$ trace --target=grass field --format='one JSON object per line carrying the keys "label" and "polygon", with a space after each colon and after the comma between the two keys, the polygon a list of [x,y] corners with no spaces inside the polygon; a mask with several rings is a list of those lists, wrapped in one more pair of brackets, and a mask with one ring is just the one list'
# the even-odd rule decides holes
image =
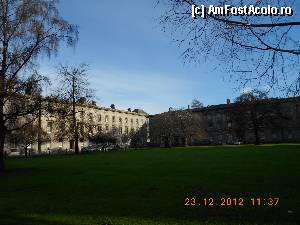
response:
{"label": "grass field", "polygon": [[[269,146],[237,146],[201,147],[162,149],[148,149],[124,152],[98,153],[83,155],[50,156],[25,159],[10,159],[6,162],[8,170],[5,174],[0,174],[0,224],[11,225],[73,225],[77,224],[92,225],[142,225],[185,224],[189,225],[198,224],[214,225],[229,224],[300,224],[300,145],[271,145]],[[244,206],[184,206],[185,198],[194,196],[197,198],[238,197],[244,198],[245,202]],[[249,206],[250,197],[280,197],[278,206]]]}

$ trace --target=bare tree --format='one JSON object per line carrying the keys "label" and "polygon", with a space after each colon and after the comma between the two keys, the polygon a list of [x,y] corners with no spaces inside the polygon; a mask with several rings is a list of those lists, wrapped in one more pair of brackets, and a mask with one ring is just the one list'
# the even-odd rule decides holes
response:
{"label": "bare tree", "polygon": [[199,101],[199,100],[195,98],[196,99],[193,99],[191,103],[191,107],[192,109],[203,108],[204,107],[203,103]]}
{"label": "bare tree", "polygon": [[22,121],[20,121],[23,125],[24,123],[27,125],[22,127],[22,128],[12,132],[9,136],[8,140],[12,141],[16,144],[17,144],[23,148],[25,155],[25,157],[29,157],[27,156],[30,155],[30,151],[28,154],[28,147],[32,146],[34,144],[39,142],[42,143],[47,141],[49,137],[47,133],[38,125],[40,124],[35,124],[31,122],[30,123]]}
{"label": "bare tree", "polygon": [[[57,1],[53,0],[0,0],[0,132],[0,171],[4,171],[4,157],[3,157],[5,137],[9,129],[17,129],[17,127],[11,128],[7,127],[9,120],[32,113],[32,109],[38,109],[33,107],[22,111],[14,111],[13,115],[5,109],[6,105],[10,102],[14,102],[16,97],[24,94],[24,83],[27,79],[24,73],[34,66],[34,63],[38,57],[43,54],[50,56],[54,53],[57,53],[61,41],[66,41],[69,46],[74,46],[78,38],[78,34],[77,27],[69,23],[60,17],[57,7]],[[23,103],[25,98],[23,96]]]}
{"label": "bare tree", "polygon": [[163,138],[164,146],[167,147],[174,145],[176,142],[180,143],[185,146],[192,142],[192,138],[196,139],[201,140],[207,139],[207,135],[203,128],[201,120],[199,116],[195,114],[190,110],[180,109],[175,110],[171,110],[168,112],[157,115],[151,118],[150,127],[150,135],[152,140],[160,139]]}
{"label": "bare tree", "polygon": [[236,104],[232,110],[232,116],[235,122],[235,131],[237,135],[240,139],[245,139],[245,132],[250,130],[253,131],[253,135],[255,140],[255,144],[260,144],[260,138],[259,133],[260,129],[264,124],[267,118],[270,113],[266,105],[266,100],[268,99],[266,93],[258,90],[253,90],[246,93],[241,94],[235,101]]}
{"label": "bare tree", "polygon": [[167,112],[164,113],[155,115],[151,117],[149,124],[150,135],[152,144],[161,144],[162,141],[165,147],[169,147],[171,144],[171,139],[174,135],[174,131],[172,125],[172,120],[169,113]]}
{"label": "bare tree", "polygon": [[206,134],[201,125],[201,121],[199,115],[195,114],[190,110],[175,110],[170,113],[173,115],[171,115],[173,123],[173,128],[177,134],[183,138],[183,142],[184,146],[187,146],[192,140],[192,136],[196,139],[201,139],[206,138]]}
{"label": "bare tree", "polygon": [[148,130],[147,124],[143,124],[143,126],[136,130],[131,130],[129,133],[129,138],[130,146],[135,148],[136,149],[138,147],[143,147],[147,146]]}
{"label": "bare tree", "polygon": [[245,87],[259,88],[263,87],[268,90],[277,90],[279,93],[292,94],[296,95],[300,93],[300,65],[299,61],[300,51],[300,43],[298,31],[300,24],[300,20],[299,15],[287,16],[258,16],[248,15],[238,16],[230,15],[218,16],[206,13],[205,15],[206,19],[200,17],[192,18],[192,4],[197,6],[204,5],[208,7],[211,5],[224,7],[225,5],[238,6],[252,5],[256,7],[266,7],[270,5],[273,7],[292,7],[295,13],[299,11],[299,5],[297,1],[293,0],[257,0],[253,1],[247,0],[158,0],[166,7],[166,11],[159,20],[165,31],[171,31],[174,40],[183,50],[182,54],[185,61],[200,62],[217,59],[217,66],[230,75],[231,80],[237,82],[238,86]]}
{"label": "bare tree", "polygon": [[[91,128],[92,124],[88,124],[83,122],[84,112],[80,110],[80,105],[91,104],[94,96],[93,90],[89,88],[88,76],[87,72],[88,68],[88,64],[81,64],[77,66],[65,66],[61,65],[58,69],[58,74],[59,86],[54,95],[54,97],[58,100],[56,104],[56,108],[55,110],[58,115],[60,119],[64,120],[64,122],[59,124],[65,125],[64,130],[64,134],[61,134],[63,136],[65,134],[70,135],[70,139],[73,146],[77,155],[79,152],[79,146],[78,146],[80,135],[80,133],[83,138],[85,130],[92,132],[93,128]],[[81,113],[83,115],[78,115]]]}
{"label": "bare tree", "polygon": [[283,106],[278,100],[279,99],[270,99],[265,108],[264,109],[266,112],[264,118],[264,126],[269,128],[273,130],[279,131],[280,141],[280,142],[284,142],[285,131],[287,131],[287,128],[294,127],[292,126],[297,126],[294,119],[290,108],[286,107]]}

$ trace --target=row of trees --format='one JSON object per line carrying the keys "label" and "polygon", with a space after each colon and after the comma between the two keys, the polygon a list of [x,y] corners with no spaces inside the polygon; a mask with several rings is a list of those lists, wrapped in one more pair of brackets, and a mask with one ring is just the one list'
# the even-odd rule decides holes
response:
{"label": "row of trees", "polygon": [[[248,1],[222,0],[201,1],[195,0],[170,0],[165,3],[170,6],[168,11],[162,16],[161,21],[164,26],[174,31],[174,38],[184,49],[184,58],[195,61],[207,60],[208,57],[218,58],[228,73],[237,75],[241,84],[253,86],[253,82],[262,85],[268,84],[269,88],[274,88],[276,84],[288,91],[300,92],[299,63],[300,48],[297,34],[295,30],[300,24],[298,17],[256,17],[250,16],[232,17],[231,15],[223,17],[208,15],[206,20],[199,18],[195,20],[191,18],[190,9],[192,4],[235,5],[247,5]],[[17,125],[16,120],[26,117],[29,123],[39,118],[43,107],[40,93],[25,97],[31,99],[25,103],[23,95],[28,92],[28,86],[39,84],[42,85],[45,81],[44,77],[35,72],[37,59],[42,55],[52,56],[58,52],[60,44],[64,42],[69,46],[75,46],[78,40],[78,27],[63,19],[59,14],[56,0],[0,0],[0,171],[4,171],[4,142],[8,133],[20,129],[28,124]],[[296,3],[292,0],[283,1],[265,0],[255,1],[256,6],[272,5],[279,7],[288,5],[293,7]],[[73,122],[70,128],[73,132],[76,151],[78,151],[77,143],[78,125],[74,116],[76,108],[72,110]],[[72,103],[77,102],[76,93],[68,93],[68,96],[72,96]],[[76,86],[76,81],[67,80]]]}
{"label": "row of trees", "polygon": [[[82,64],[82,65],[70,67],[71,66],[59,66],[58,73],[59,85],[49,97],[41,97],[42,89],[41,85],[33,80],[30,86],[26,84],[26,89],[25,93],[19,93],[18,100],[20,101],[8,102],[4,113],[19,114],[18,118],[15,118],[7,124],[8,129],[6,135],[8,141],[24,147],[25,155],[27,155],[27,148],[31,145],[38,143],[38,151],[40,154],[42,143],[49,141],[54,138],[55,140],[59,141],[67,139],[72,141],[76,153],[78,153],[78,140],[80,136],[78,127],[80,123],[87,131],[87,126],[91,125],[84,121],[78,121],[79,105],[87,104],[92,97],[92,92],[88,87],[89,85],[87,81],[86,65]],[[50,123],[52,135],[48,134],[42,124],[42,118],[51,121]],[[87,135],[83,128],[81,135],[81,137],[86,137]],[[33,108],[29,112],[29,106]],[[19,112],[24,112],[24,114],[17,113]]]}

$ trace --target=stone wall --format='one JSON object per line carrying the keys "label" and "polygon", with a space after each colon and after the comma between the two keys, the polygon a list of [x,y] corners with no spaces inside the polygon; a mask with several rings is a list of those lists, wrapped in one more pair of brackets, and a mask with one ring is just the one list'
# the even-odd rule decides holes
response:
{"label": "stone wall", "polygon": [[[148,125],[148,115],[144,111],[140,110],[135,110],[131,111],[129,108],[127,111],[123,110],[116,109],[114,106],[110,108],[99,107],[95,105],[82,105],[76,107],[76,114],[77,120],[79,124],[84,121],[88,121],[90,127],[88,132],[94,133],[101,132],[115,132],[116,135],[123,135],[128,134],[131,132],[138,133],[142,129],[147,129]],[[44,131],[46,131],[49,137],[49,141],[44,142],[41,147],[42,153],[47,153],[53,151],[70,151],[73,147],[71,143],[69,138],[65,138],[61,140],[57,140],[55,132],[55,128],[58,122],[56,117],[50,113],[44,112],[41,118],[41,126]],[[5,150],[9,155],[12,151],[16,153],[22,152],[22,148],[14,143],[5,143]],[[80,149],[90,144],[87,138],[83,138],[85,139],[80,139],[79,144]],[[30,146],[33,152],[37,152],[38,147],[36,143]]]}

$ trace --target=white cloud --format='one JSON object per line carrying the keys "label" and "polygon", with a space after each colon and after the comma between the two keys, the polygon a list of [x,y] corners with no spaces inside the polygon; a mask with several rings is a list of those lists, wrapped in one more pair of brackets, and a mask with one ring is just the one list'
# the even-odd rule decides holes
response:
{"label": "white cloud", "polygon": [[169,106],[171,106],[176,102],[185,102],[185,97],[182,93],[188,92],[193,84],[192,82],[186,80],[183,76],[181,78],[157,74],[148,74],[136,72],[130,73],[131,72],[113,71],[103,71],[99,69],[97,70],[91,70],[92,75],[90,80],[93,88],[97,91],[97,95],[100,99],[100,104],[106,106],[110,105],[112,103],[116,104],[117,107],[124,108],[142,108],[149,113],[156,113],[167,110]]}
{"label": "white cloud", "polygon": [[249,93],[253,91],[253,88],[251,87],[246,87],[241,90],[241,94],[245,94]]}
{"label": "white cloud", "polygon": [[[185,76],[175,76],[168,74],[162,74],[139,71],[127,72],[129,71],[122,71],[114,69],[100,69],[94,66],[89,71],[89,79],[91,86],[96,92],[96,99],[99,105],[106,107],[109,107],[112,103],[116,105],[116,107],[121,109],[134,108],[143,108],[147,113],[152,114],[159,113],[168,110],[168,108],[172,106],[177,107],[188,105],[191,98],[189,95],[192,89],[197,90],[196,82],[189,77]],[[40,70],[44,75],[48,75],[52,80],[55,85],[56,70],[53,64],[43,63]],[[51,87],[47,91],[49,94]]]}

